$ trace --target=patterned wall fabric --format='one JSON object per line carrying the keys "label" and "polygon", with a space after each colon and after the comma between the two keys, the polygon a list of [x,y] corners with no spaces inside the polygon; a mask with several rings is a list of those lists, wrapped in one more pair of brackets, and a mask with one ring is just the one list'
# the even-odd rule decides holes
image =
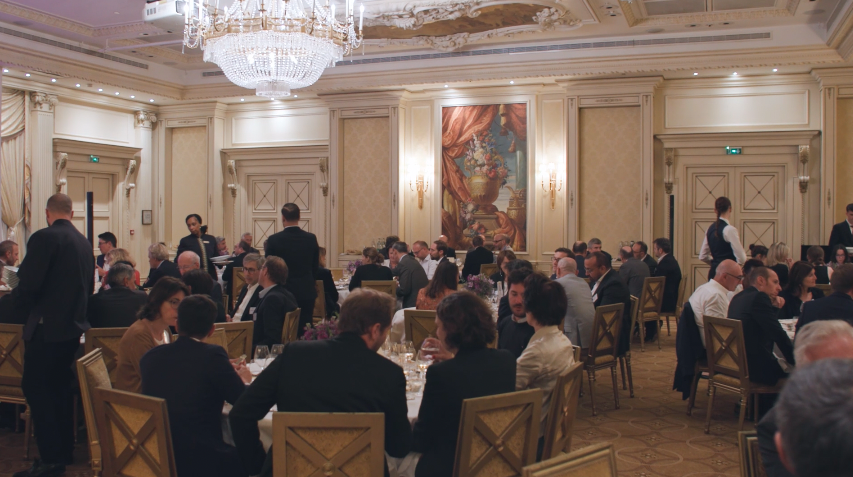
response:
{"label": "patterned wall fabric", "polygon": [[[188,234],[184,219],[188,214],[197,213],[202,217],[204,224],[208,222],[207,212],[208,208],[207,202],[208,192],[207,185],[208,169],[207,146],[207,134],[206,127],[188,127],[172,129],[171,172],[171,189],[171,200],[165,201],[172,206],[171,222],[172,229],[171,238],[167,240],[176,248],[180,239]],[[211,230],[207,233],[214,235],[220,235],[222,231]]]}
{"label": "patterned wall fabric", "polygon": [[642,209],[643,203],[641,179],[641,111],[639,107],[619,107],[615,108],[585,108],[580,110],[579,203],[579,239],[585,241],[593,237],[601,238],[604,250],[617,257],[619,241],[640,240],[642,231]]}
{"label": "patterned wall fabric", "polygon": [[390,161],[390,124],[388,118],[344,119],[343,192],[340,196],[344,214],[343,239],[343,251],[354,250],[361,251],[366,245],[372,245],[377,238],[391,233],[391,220],[392,206],[389,193],[391,184]]}
{"label": "patterned wall fabric", "polygon": [[837,105],[837,147],[835,176],[836,180],[835,216],[832,222],[837,223],[845,219],[846,204],[853,203],[853,183],[850,179],[853,175],[853,134],[848,133],[853,130],[853,99],[839,99]]}

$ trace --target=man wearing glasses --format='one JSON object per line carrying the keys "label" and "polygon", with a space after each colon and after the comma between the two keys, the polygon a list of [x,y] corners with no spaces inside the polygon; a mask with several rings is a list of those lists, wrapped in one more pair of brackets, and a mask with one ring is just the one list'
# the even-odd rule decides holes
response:
{"label": "man wearing glasses", "polygon": [[240,293],[235,303],[235,310],[233,315],[226,315],[226,320],[235,322],[242,321],[244,317],[250,319],[260,301],[260,291],[264,289],[259,284],[259,272],[265,261],[265,259],[256,253],[249,253],[243,259],[243,268],[244,278],[246,283]]}
{"label": "man wearing glasses", "polygon": [[509,244],[509,239],[508,235],[504,234],[495,234],[493,239],[494,247],[494,252],[497,253],[501,251],[513,251],[512,247]]}
{"label": "man wearing glasses", "polygon": [[700,332],[700,336],[703,346],[705,341],[704,330],[704,315],[722,318],[728,317],[729,300],[728,292],[734,291],[744,278],[741,269],[734,260],[724,260],[717,268],[715,278],[696,289],[688,300],[694,312],[696,322]]}

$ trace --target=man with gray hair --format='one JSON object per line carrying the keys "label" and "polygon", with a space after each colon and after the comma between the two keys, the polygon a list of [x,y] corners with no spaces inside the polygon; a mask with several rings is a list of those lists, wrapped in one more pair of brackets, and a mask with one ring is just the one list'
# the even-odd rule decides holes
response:
{"label": "man with gray hair", "polygon": [[128,327],[136,321],[138,312],[147,303],[147,294],[136,289],[134,281],[134,270],[131,266],[124,263],[116,263],[109,270],[106,277],[107,289],[103,289],[98,293],[88,297],[87,318],[92,328],[113,328]]}
{"label": "man with gray hair", "polygon": [[[191,251],[186,251],[177,256],[177,264],[181,276],[192,270],[201,269],[201,261],[199,255]],[[222,303],[223,295],[222,287],[218,281],[213,281],[213,288],[210,294],[211,299],[216,303]]]}
{"label": "man with gray hair", "polygon": [[728,317],[729,299],[729,292],[733,292],[743,279],[740,268],[734,260],[724,260],[717,266],[715,278],[697,288],[688,300],[691,305],[699,331],[699,334],[703,347],[705,343],[704,324],[704,315],[720,318]]}
{"label": "man with gray hair", "polygon": [[493,238],[494,248],[494,252],[497,253],[501,251],[513,251],[513,250],[509,243],[509,236],[506,234],[495,234]]}
{"label": "man with gray hair", "polygon": [[577,263],[574,258],[565,257],[558,260],[556,269],[557,279],[554,281],[562,286],[567,296],[568,305],[563,325],[565,334],[572,344],[583,349],[589,348],[592,331],[595,309],[589,287],[585,280],[577,276]]}
{"label": "man with gray hair", "polygon": [[243,270],[244,278],[246,283],[235,301],[233,316],[228,314],[225,321],[242,321],[245,316],[248,320],[254,314],[260,300],[260,292],[264,289],[259,284],[259,273],[266,260],[258,254],[254,253],[249,253],[243,259]]}
{"label": "man with gray hair", "polygon": [[[797,333],[794,348],[794,354],[798,369],[804,368],[819,360],[840,358],[847,359],[853,359],[853,327],[844,321],[838,320],[816,321],[805,326]],[[766,473],[770,477],[792,477],[792,475],[780,459],[777,449],[775,439],[778,430],[779,414],[779,404],[764,416],[756,427],[762,459]],[[813,409],[811,401],[806,408]],[[798,474],[800,475],[827,475],[817,474]]]}
{"label": "man with gray hair", "polygon": [[390,246],[388,252],[392,262],[397,261],[398,265],[392,271],[393,276],[397,278],[398,282],[396,291],[397,297],[403,301],[403,308],[411,308],[416,306],[417,295],[420,290],[428,285],[429,281],[423,267],[418,263],[416,259],[408,255],[408,245],[404,242],[399,241]]}
{"label": "man with gray hair", "polygon": [[150,267],[150,271],[147,279],[142,286],[144,288],[152,288],[160,278],[167,276],[177,278],[181,278],[181,273],[175,263],[169,261],[169,253],[167,247],[161,243],[156,243],[149,246],[148,251],[148,260]]}

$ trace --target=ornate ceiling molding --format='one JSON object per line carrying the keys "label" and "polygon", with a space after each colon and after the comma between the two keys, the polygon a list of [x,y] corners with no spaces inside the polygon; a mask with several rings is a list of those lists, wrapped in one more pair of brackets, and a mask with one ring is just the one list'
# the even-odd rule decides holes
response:
{"label": "ornate ceiling molding", "polygon": [[454,20],[464,16],[473,18],[479,16],[479,9],[484,0],[472,0],[467,2],[440,0],[432,0],[425,2],[414,3],[384,2],[380,4],[370,4],[370,11],[375,13],[364,20],[367,26],[375,26],[379,25],[396,27],[402,29],[418,29],[426,24],[438,21]]}
{"label": "ornate ceiling molding", "polygon": [[643,26],[656,26],[702,24],[786,17],[794,16],[800,0],[789,0],[784,8],[739,10],[655,16],[638,16],[635,11],[632,2],[620,1],[619,4],[627,22],[630,27]]}
{"label": "ornate ceiling molding", "polygon": [[163,33],[160,29],[153,25],[142,22],[98,28],[39,11],[21,5],[0,1],[0,12],[26,20],[89,37],[108,37],[130,35],[142,33]]}

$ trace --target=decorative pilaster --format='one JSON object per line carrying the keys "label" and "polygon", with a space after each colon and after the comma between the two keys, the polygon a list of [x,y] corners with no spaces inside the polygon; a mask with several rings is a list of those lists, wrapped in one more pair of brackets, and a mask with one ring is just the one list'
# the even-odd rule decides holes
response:
{"label": "decorative pilaster", "polygon": [[55,107],[58,101],[56,95],[40,92],[31,92],[30,97],[30,104],[31,112],[29,122],[30,149],[31,153],[32,215],[31,232],[44,228],[48,226],[44,212],[47,201],[56,191],[54,174],[55,166],[53,151],[52,136],[54,128],[54,115]]}
{"label": "decorative pilaster", "polygon": [[[155,113],[148,111],[135,111],[134,116],[134,121],[136,141],[141,150],[137,159],[129,161],[125,185],[126,201],[128,209],[129,224],[124,232],[126,241],[137,242],[135,253],[139,256],[146,256],[144,247],[148,244],[155,242],[154,225],[141,225],[141,210],[157,210],[153,205],[152,195],[154,191],[154,151],[153,128],[157,121]],[[135,184],[131,182],[131,176],[136,168]],[[131,198],[131,191],[135,185],[135,192]],[[134,230],[134,234],[129,236],[129,230]]]}

